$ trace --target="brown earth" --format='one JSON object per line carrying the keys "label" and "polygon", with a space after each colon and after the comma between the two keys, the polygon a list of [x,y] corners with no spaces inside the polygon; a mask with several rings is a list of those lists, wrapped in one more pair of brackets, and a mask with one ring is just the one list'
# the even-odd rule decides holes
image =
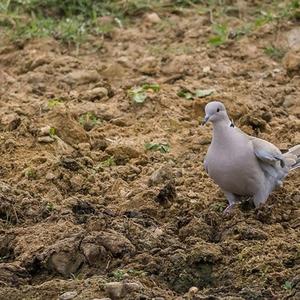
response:
{"label": "brown earth", "polygon": [[[243,38],[230,41],[217,49],[206,44],[211,31],[208,15],[199,16],[192,10],[186,10],[179,14],[168,14],[161,19],[147,15],[138,19],[134,25],[114,31],[101,39],[92,37],[77,52],[49,38],[16,43],[1,40],[0,57],[1,140],[0,187],[0,299],[56,299],[65,292],[76,292],[75,300],[108,297],[119,299],[300,299],[300,184],[298,171],[290,175],[281,189],[273,193],[265,207],[256,210],[246,203],[236,208],[229,217],[222,214],[227,200],[204,171],[202,162],[210,141],[211,127],[199,127],[205,104],[214,99],[223,100],[236,124],[248,133],[267,139],[284,150],[300,142],[300,73],[299,40],[293,38],[300,30],[295,22],[268,23]],[[153,82],[160,83],[160,92],[147,91],[148,96],[143,104],[134,104],[127,92],[131,87]],[[176,95],[182,87],[190,90],[214,88],[216,92],[208,97],[189,100]],[[282,61],[275,61],[263,51],[271,43],[284,48],[287,53]],[[146,142],[169,143],[170,153],[145,150]],[[233,16],[229,19],[232,24],[240,21]],[[89,118],[92,113],[99,121]]]}

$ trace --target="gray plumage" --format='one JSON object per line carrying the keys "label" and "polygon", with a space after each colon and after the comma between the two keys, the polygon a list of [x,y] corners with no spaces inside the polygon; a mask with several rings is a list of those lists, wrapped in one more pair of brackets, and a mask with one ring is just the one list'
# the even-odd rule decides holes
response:
{"label": "gray plumage", "polygon": [[207,104],[205,108],[205,116],[204,123],[210,121],[213,125],[213,134],[212,141],[204,161],[205,168],[210,177],[218,184],[223,191],[230,205],[226,208],[225,212],[229,211],[232,206],[236,204],[241,196],[248,196],[253,197],[253,201],[256,207],[258,207],[266,202],[270,194],[276,187],[281,186],[284,179],[290,171],[300,167],[300,145],[295,146],[286,153],[282,154],[280,150],[272,144],[264,140],[247,135],[239,129],[235,127],[228,117],[225,107],[221,102],[214,101]]}

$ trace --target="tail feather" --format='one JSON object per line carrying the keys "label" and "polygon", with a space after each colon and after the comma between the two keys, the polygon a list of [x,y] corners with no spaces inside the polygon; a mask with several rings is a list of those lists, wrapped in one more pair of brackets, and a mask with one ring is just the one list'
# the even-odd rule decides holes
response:
{"label": "tail feather", "polygon": [[283,155],[285,159],[285,160],[290,167],[290,170],[294,170],[300,167],[300,144],[289,149],[288,152],[284,153]]}

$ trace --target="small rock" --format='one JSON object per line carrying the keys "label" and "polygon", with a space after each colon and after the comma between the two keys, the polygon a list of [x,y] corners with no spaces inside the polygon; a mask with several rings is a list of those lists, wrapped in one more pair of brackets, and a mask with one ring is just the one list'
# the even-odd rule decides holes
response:
{"label": "small rock", "polygon": [[123,76],[124,74],[124,69],[121,64],[115,63],[111,64],[107,67],[107,68],[102,71],[102,75],[106,78],[110,79],[119,78]]}
{"label": "small rock", "polygon": [[53,172],[49,172],[47,173],[45,179],[46,177],[46,180],[50,181],[56,178],[55,174],[51,173]]}
{"label": "small rock", "polygon": [[108,96],[108,90],[104,87],[97,87],[95,88],[94,88],[85,92],[84,97],[87,100],[92,101],[99,100],[103,98]]}
{"label": "small rock", "polygon": [[193,296],[200,290],[196,287],[191,287],[188,292],[189,296]]}
{"label": "small rock", "polygon": [[59,296],[59,300],[69,300],[75,298],[77,296],[77,292],[75,291],[70,291],[72,292],[67,292]]}
{"label": "small rock", "polygon": [[136,291],[134,292],[141,290],[142,286],[140,283],[132,282],[125,282],[124,285],[126,291],[129,292]]}
{"label": "small rock", "polygon": [[64,76],[63,81],[64,81],[69,84],[74,84],[78,85],[85,84],[98,81],[100,78],[100,77],[96,70],[76,70]]}
{"label": "small rock", "polygon": [[77,174],[75,175],[70,179],[70,183],[73,190],[73,191],[77,191],[76,192],[81,190],[83,186],[84,180],[81,175]]}
{"label": "small rock", "polygon": [[283,107],[288,108],[292,106],[297,103],[297,100],[295,96],[293,95],[287,95],[284,100],[283,105],[282,103]]}
{"label": "small rock", "polygon": [[156,57],[150,56],[151,57],[146,57],[140,60],[138,64],[139,66],[139,71],[143,74],[149,75],[153,75],[157,73],[158,69],[158,65],[159,65]]}
{"label": "small rock", "polygon": [[287,40],[289,48],[295,50],[300,49],[300,29],[299,27],[295,27],[297,28],[294,28],[287,33]]}
{"label": "small rock", "polygon": [[159,17],[157,13],[153,12],[154,13],[147,13],[145,16],[145,21],[152,24],[157,24],[161,22],[161,18]]}
{"label": "small rock", "polygon": [[140,152],[139,152],[133,147],[134,146],[128,145],[113,144],[106,148],[106,152],[110,155],[114,156],[114,158],[117,164],[123,164],[127,162],[129,160],[133,158],[137,158],[140,156]]}
{"label": "small rock", "polygon": [[55,141],[55,139],[49,136],[40,136],[42,137],[38,137],[37,140],[39,143],[51,143]]}
{"label": "small rock", "polygon": [[210,66],[205,66],[207,67],[203,67],[202,71],[204,71],[202,72],[206,74],[209,73],[211,70]]}
{"label": "small rock", "polygon": [[173,174],[172,170],[168,165],[164,165],[152,173],[152,174],[149,179],[149,183],[148,181],[149,186],[157,185],[163,183],[172,179],[173,178]]}
{"label": "small rock", "polygon": [[291,73],[292,72],[300,72],[300,50],[291,50],[287,52],[283,59],[283,64],[287,71]]}
{"label": "small rock", "polygon": [[175,187],[173,183],[169,182],[161,189],[159,193],[155,199],[158,203],[164,206],[170,206],[170,204],[176,197],[176,192]]}
{"label": "small rock", "polygon": [[123,298],[125,293],[124,284],[120,282],[111,282],[106,284],[105,285],[105,289],[107,293],[113,300],[117,299],[121,299],[122,296]]}
{"label": "small rock", "polygon": [[71,158],[66,157],[62,157],[60,161],[60,162],[63,167],[72,171],[78,171],[81,167],[79,163],[75,160]]}
{"label": "small rock", "polygon": [[4,115],[1,119],[1,125],[3,125],[6,130],[12,131],[16,129],[17,129],[21,122],[21,118],[15,113],[9,113],[11,114]]}
{"label": "small rock", "polygon": [[48,124],[47,126],[45,126],[39,129],[39,133],[38,131],[39,136],[48,136],[50,132],[51,128]]}
{"label": "small rock", "polygon": [[83,152],[87,152],[90,151],[91,145],[88,143],[79,143],[78,146],[79,150]]}

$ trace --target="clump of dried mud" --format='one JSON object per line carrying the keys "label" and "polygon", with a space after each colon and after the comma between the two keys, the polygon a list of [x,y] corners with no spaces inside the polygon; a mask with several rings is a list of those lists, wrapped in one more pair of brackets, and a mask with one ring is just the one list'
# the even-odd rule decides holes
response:
{"label": "clump of dried mud", "polygon": [[[244,206],[237,208],[231,216],[222,215],[226,200],[204,171],[202,161],[210,140],[210,128],[198,126],[205,104],[212,99],[223,100],[235,123],[247,132],[269,140],[284,150],[300,142],[300,80],[295,46],[288,43],[288,38],[298,27],[293,23],[276,25],[267,24],[248,36],[214,49],[206,44],[211,28],[206,16],[200,17],[188,9],[183,15],[169,14],[168,19],[178,26],[170,26],[162,20],[140,19],[136,25],[125,29],[116,29],[106,39],[93,38],[81,47],[79,55],[51,39],[33,40],[15,45],[1,40],[0,57],[1,142],[0,190],[0,299],[56,299],[65,292],[77,292],[75,299],[90,299],[106,297],[128,299],[300,299],[300,216],[299,171],[289,176],[282,189],[273,193],[265,207],[259,210]],[[144,104],[134,104],[127,93],[131,87],[153,82],[160,83],[160,92],[149,92]],[[263,50],[271,43],[284,43],[288,54],[282,64],[267,56]],[[216,93],[205,98],[187,100],[176,95],[183,88],[192,90],[214,88]],[[144,146],[148,142],[169,143],[171,152],[147,151]]]}

